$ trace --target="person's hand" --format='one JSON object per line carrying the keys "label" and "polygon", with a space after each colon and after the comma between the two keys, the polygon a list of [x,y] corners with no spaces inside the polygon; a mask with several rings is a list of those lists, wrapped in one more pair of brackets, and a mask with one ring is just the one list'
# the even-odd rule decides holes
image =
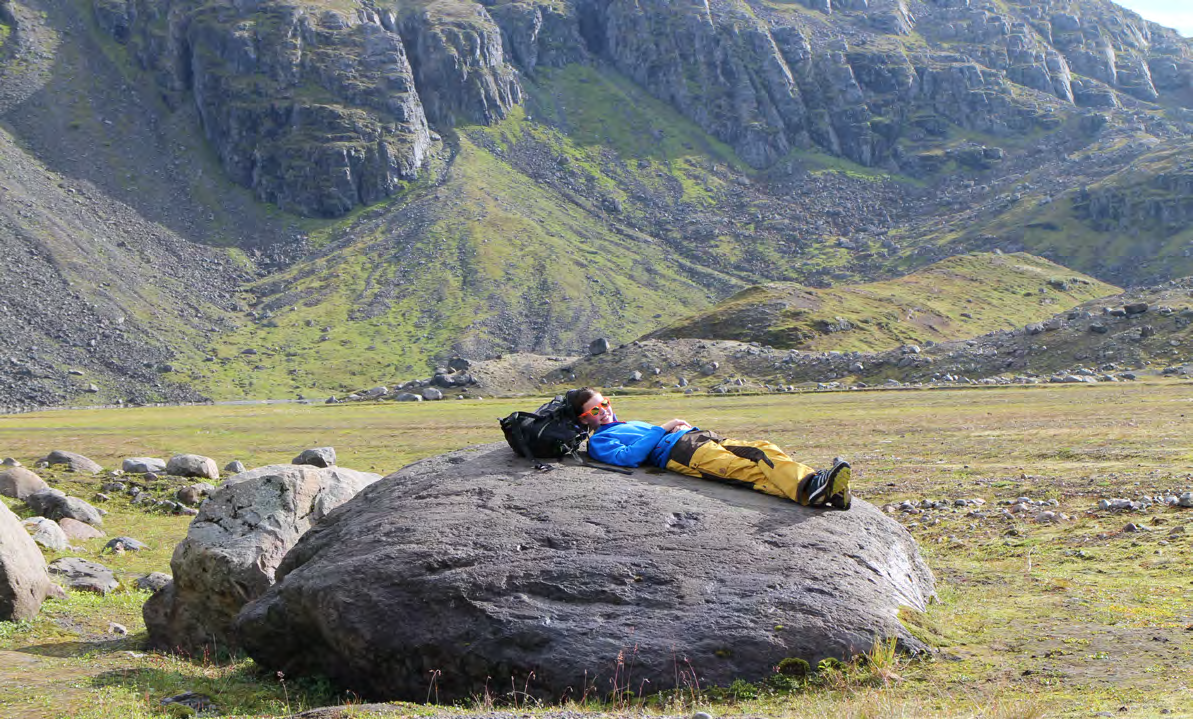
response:
{"label": "person's hand", "polygon": [[679,431],[689,430],[693,427],[685,420],[676,418],[666,422],[661,426],[669,433]]}

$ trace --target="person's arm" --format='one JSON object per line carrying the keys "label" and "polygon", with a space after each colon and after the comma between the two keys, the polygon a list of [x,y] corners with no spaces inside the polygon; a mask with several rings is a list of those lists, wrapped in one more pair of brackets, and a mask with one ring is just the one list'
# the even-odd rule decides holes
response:
{"label": "person's arm", "polygon": [[650,425],[633,425],[623,424],[616,427],[595,433],[588,439],[588,451],[590,456],[597,461],[618,466],[637,467],[648,458],[650,453],[658,442],[668,432],[663,427]]}

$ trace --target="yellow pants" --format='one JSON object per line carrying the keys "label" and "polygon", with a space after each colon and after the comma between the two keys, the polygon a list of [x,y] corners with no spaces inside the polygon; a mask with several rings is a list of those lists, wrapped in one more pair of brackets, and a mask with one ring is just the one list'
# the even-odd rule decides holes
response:
{"label": "yellow pants", "polygon": [[708,430],[694,430],[686,434],[677,441],[668,458],[667,469],[687,476],[748,485],[758,491],[798,501],[797,491],[801,481],[814,473],[813,469],[790,458],[776,445],[768,441],[746,441],[723,438]]}

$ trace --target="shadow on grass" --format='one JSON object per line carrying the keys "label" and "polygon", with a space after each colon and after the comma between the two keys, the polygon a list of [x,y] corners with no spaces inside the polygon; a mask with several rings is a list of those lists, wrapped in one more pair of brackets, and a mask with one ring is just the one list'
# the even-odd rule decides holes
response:
{"label": "shadow on grass", "polygon": [[143,648],[143,640],[136,638],[122,638],[104,641],[78,641],[26,646],[13,650],[18,652],[43,656],[59,658],[74,658],[97,653],[107,653],[139,649]]}
{"label": "shadow on grass", "polygon": [[182,671],[176,671],[150,667],[138,667],[105,671],[93,677],[91,682],[94,687],[120,687],[141,694],[146,692],[155,693],[165,690],[172,691],[176,689],[181,692],[183,687],[201,690],[199,686],[210,682],[195,677]]}
{"label": "shadow on grass", "polygon": [[209,698],[220,706],[221,713],[242,714],[279,713],[340,704],[346,699],[334,691],[326,681],[315,679],[282,680],[270,672],[264,672],[250,662],[230,664],[210,663],[180,659],[174,666],[134,667],[104,671],[91,678],[91,685],[96,688],[111,688],[123,690],[137,696],[150,697],[155,701],[171,696],[192,692]]}

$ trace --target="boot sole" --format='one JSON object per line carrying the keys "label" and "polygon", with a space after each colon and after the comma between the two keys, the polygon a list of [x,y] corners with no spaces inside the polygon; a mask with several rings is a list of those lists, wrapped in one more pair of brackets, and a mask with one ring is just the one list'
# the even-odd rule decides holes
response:
{"label": "boot sole", "polygon": [[851,465],[847,462],[841,462],[835,466],[830,474],[829,485],[829,504],[838,509],[849,509],[852,498],[850,489],[851,473]]}

